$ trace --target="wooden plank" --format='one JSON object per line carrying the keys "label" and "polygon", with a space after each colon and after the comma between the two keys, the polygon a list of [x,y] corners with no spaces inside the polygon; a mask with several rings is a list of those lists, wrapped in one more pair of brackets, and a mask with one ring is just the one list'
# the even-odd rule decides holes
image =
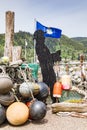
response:
{"label": "wooden plank", "polygon": [[52,104],[51,108],[52,106],[52,112],[54,113],[61,112],[59,111],[64,112],[87,112],[87,104],[85,103],[70,103],[66,102],[62,102],[60,103],[56,103]]}

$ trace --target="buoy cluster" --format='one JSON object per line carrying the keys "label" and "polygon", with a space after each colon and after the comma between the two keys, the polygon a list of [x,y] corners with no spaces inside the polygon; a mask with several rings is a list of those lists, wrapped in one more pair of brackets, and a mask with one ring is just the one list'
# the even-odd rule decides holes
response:
{"label": "buoy cluster", "polygon": [[26,82],[26,81],[21,84],[17,87],[19,95],[17,98],[17,96],[14,89],[14,83],[13,85],[12,81],[9,76],[3,73],[3,75],[1,72],[0,77],[0,125],[4,123],[5,123],[6,119],[11,125],[15,125],[16,126],[21,125],[25,123],[29,120],[32,120],[37,121],[41,120],[46,116],[47,108],[43,100],[47,98],[49,94],[48,87],[45,83],[41,82],[37,83],[27,81],[29,82]]}

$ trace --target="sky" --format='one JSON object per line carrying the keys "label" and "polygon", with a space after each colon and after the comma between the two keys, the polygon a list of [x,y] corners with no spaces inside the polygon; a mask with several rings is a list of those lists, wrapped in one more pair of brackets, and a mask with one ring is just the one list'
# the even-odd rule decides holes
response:
{"label": "sky", "polygon": [[11,11],[15,13],[14,30],[14,32],[24,31],[29,32],[32,34],[34,33],[35,29],[35,24],[36,24],[35,20],[36,20],[42,24],[47,27],[53,27],[61,29],[63,34],[71,38],[72,37],[87,37],[87,0],[82,0],[84,1],[78,0],[0,0],[0,34],[5,33],[6,31],[6,25],[5,27],[6,22],[5,15],[7,11]]}

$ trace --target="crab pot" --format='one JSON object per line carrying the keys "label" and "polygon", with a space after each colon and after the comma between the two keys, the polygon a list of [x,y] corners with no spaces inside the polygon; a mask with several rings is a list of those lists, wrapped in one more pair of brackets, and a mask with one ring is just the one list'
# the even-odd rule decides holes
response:
{"label": "crab pot", "polygon": [[6,118],[6,112],[4,107],[0,104],[0,125],[4,123]]}
{"label": "crab pot", "polygon": [[34,96],[36,97],[34,98],[36,98],[41,101],[45,100],[48,96],[49,94],[49,92],[47,84],[46,84],[43,82],[38,82],[38,84],[40,88],[38,89],[40,89],[38,94]]}
{"label": "crab pot", "polygon": [[35,100],[37,101],[32,102],[29,108],[29,110],[30,116],[32,120],[40,120],[44,118],[46,114],[47,110],[46,105],[41,101]]}
{"label": "crab pot", "polygon": [[56,98],[61,97],[62,93],[62,84],[61,83],[57,81],[54,85],[53,90],[53,97],[58,97]]}

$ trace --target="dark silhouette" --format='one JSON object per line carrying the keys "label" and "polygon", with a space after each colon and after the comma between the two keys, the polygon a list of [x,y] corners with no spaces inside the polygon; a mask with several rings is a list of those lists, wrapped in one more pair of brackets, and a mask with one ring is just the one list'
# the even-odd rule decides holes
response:
{"label": "dark silhouette", "polygon": [[61,59],[60,54],[61,56],[61,52],[60,50],[55,53],[51,54],[49,50],[45,44],[44,45],[45,40],[44,33],[42,30],[37,30],[36,32],[35,30],[34,37],[35,41],[36,39],[36,44],[35,48],[36,50],[36,54],[37,54],[41,69],[43,80],[43,82],[47,84],[50,89],[50,94],[52,101],[52,103],[55,103],[56,102],[56,98],[53,97],[53,88],[54,84],[56,81],[56,76],[53,68],[54,62],[62,60]]}

